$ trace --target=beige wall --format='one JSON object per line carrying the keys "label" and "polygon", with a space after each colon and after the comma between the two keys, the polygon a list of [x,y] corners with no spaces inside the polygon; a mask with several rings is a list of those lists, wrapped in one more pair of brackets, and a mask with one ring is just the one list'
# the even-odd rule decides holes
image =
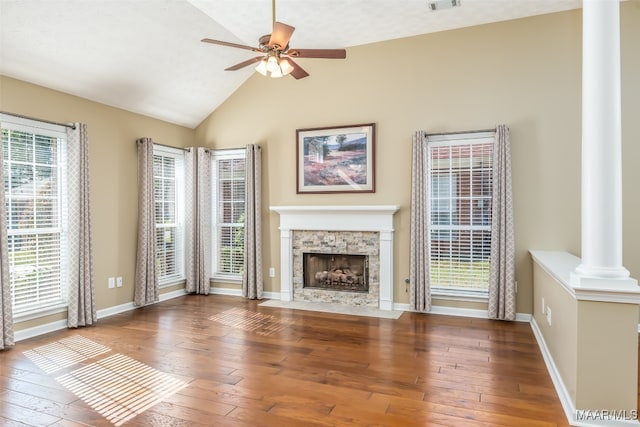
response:
{"label": "beige wall", "polygon": [[[352,204],[397,204],[402,207],[395,220],[395,302],[409,302],[404,280],[409,274],[410,149],[412,133],[421,129],[434,132],[489,128],[503,122],[511,129],[517,256],[518,312],[532,313],[532,263],[526,251],[530,249],[566,250],[580,255],[581,42],[581,11],[578,10],[350,48],[346,60],[298,60],[312,76],[298,81],[292,78],[269,79],[256,74],[196,129],[198,144],[210,147],[239,147],[249,143],[260,143],[264,149],[263,187],[265,194],[263,211],[265,252],[264,267],[279,267],[278,215],[268,211],[268,205]],[[297,128],[368,123],[377,123],[376,194],[297,195],[295,183],[295,132]],[[640,203],[640,192],[632,186],[640,180],[640,171],[635,164],[640,157],[640,123],[637,119],[640,103],[640,58],[636,53],[640,32],[640,3],[627,2],[622,5],[622,48],[625,251],[625,264],[637,278],[640,274],[640,226],[635,219]],[[279,291],[279,276],[265,282],[265,290]]]}
{"label": "beige wall", "polygon": [[[135,140],[140,137],[151,137],[158,142],[175,146],[185,146],[194,145],[194,131],[189,129],[90,101],[6,77],[0,76],[0,110],[60,122],[82,122],[88,124],[90,175],[92,196],[91,200],[95,255],[96,301],[98,310],[131,302],[133,298],[137,223],[137,161]],[[17,330],[67,317],[60,315],[16,325]],[[106,279],[111,276],[123,276],[123,288],[108,289]]]}
{"label": "beige wall", "polygon": [[[195,131],[6,77],[0,76],[0,109],[60,122],[79,121],[89,124],[93,220],[96,256],[97,306],[101,309],[132,302],[137,204],[135,138],[149,136],[162,143],[178,146],[199,145],[218,148],[241,147],[248,143],[260,143],[264,149],[264,263],[266,291],[278,291],[280,271],[278,217],[267,210],[269,205],[350,204],[398,204],[402,207],[395,220],[395,302],[408,302],[407,288],[409,244],[410,147],[412,132],[421,129],[433,132],[488,128],[503,122],[511,128],[517,250],[518,312],[533,312],[532,264],[527,249],[565,250],[580,255],[580,154],[581,16],[579,10],[350,48],[346,60],[298,60],[312,75],[300,81],[290,78],[271,80],[255,74]],[[297,195],[295,191],[295,129],[300,128],[362,123],[377,122],[376,173],[376,194]],[[640,35],[640,1],[622,3],[622,77],[623,89],[624,263],[634,277],[640,277],[640,226],[635,219],[640,208],[640,192],[633,186],[640,181],[640,171],[635,164],[640,157],[640,123],[637,119],[640,101],[640,60],[635,53]],[[106,277],[123,275],[124,288],[107,290]],[[271,266],[276,267],[276,278],[268,278],[265,271]],[[460,305],[444,300],[435,304]],[[477,304],[469,304],[468,308],[482,308]],[[39,324],[53,319],[40,319]]]}

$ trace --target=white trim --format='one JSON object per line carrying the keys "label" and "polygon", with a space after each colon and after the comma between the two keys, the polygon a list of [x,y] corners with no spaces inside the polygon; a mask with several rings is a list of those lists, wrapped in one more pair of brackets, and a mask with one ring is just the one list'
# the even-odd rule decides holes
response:
{"label": "white trim", "polygon": [[459,290],[450,289],[442,290],[437,290],[432,287],[431,292],[432,299],[439,299],[455,301],[472,302],[488,303],[488,291],[476,292],[461,289]]}
{"label": "white trim", "polygon": [[640,424],[638,421],[632,420],[607,421],[603,420],[595,420],[592,422],[581,421],[576,418],[576,409],[553,358],[535,319],[531,316],[530,324],[544,360],[546,366],[555,388],[568,421],[571,426],[589,427],[616,426],[636,426]]}
{"label": "white trim", "polygon": [[210,278],[211,281],[223,282],[232,283],[237,283],[241,284],[243,279],[242,273],[236,274],[237,275],[225,274],[213,273]]}
{"label": "white trim", "polygon": [[64,304],[61,304],[50,307],[44,309],[40,309],[36,311],[30,311],[14,315],[13,324],[20,323],[39,318],[68,311],[68,304],[65,300]]}
{"label": "white trim", "polygon": [[44,122],[38,120],[12,116],[4,114],[0,114],[1,128],[9,128],[13,130],[33,133],[36,128],[39,134],[55,138],[67,139],[65,126]]}
{"label": "white trim", "polygon": [[60,330],[67,328],[68,324],[67,320],[63,319],[41,325],[36,326],[16,331],[15,330],[14,336],[15,342],[17,342],[41,335],[52,332]]}
{"label": "white trim", "polygon": [[452,141],[464,141],[463,144],[493,142],[496,133],[495,129],[490,131],[470,132],[466,132],[441,134],[427,135],[427,141],[431,143],[442,142],[448,142],[450,146]]}
{"label": "white trim", "polygon": [[568,252],[529,250],[533,260],[548,274],[555,279],[567,293],[577,300],[635,304],[640,304],[640,287],[635,279],[599,278],[577,277],[574,273],[582,260]]}
{"label": "white trim", "polygon": [[246,148],[234,148],[232,149],[210,149],[210,152],[212,160],[243,158],[246,156]]}
{"label": "white trim", "polygon": [[[469,309],[465,308],[441,306],[432,306],[432,310],[424,314],[444,315],[466,317],[474,318],[489,319],[487,310]],[[393,303],[393,310],[395,311],[418,312],[411,309],[409,304],[403,303]],[[527,313],[517,313],[515,321],[529,323],[533,315]]]}

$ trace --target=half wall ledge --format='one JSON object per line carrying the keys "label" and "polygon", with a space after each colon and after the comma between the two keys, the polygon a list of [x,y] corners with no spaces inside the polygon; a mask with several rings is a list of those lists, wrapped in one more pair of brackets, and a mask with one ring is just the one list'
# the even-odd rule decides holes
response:
{"label": "half wall ledge", "polygon": [[[533,312],[531,325],[569,423],[576,426],[618,426],[637,425],[638,359],[638,305],[640,301],[640,290],[635,279],[576,277],[575,271],[582,259],[566,252],[532,250],[533,266]],[[607,418],[589,421],[585,414],[600,413],[604,410],[614,410]]]}
{"label": "half wall ledge", "polygon": [[574,272],[581,262],[580,258],[567,252],[561,251],[551,251],[529,250],[533,260],[546,272],[551,276],[576,300],[624,303],[640,305],[640,288],[636,279],[631,278],[619,279],[576,277]]}

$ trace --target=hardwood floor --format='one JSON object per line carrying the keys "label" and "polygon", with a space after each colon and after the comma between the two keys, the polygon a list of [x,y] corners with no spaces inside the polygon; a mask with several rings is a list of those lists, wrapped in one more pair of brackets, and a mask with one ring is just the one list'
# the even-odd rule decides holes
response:
{"label": "hardwood floor", "polygon": [[112,426],[464,426],[568,426],[529,324],[433,315],[405,313],[397,320],[361,317],[265,307],[237,297],[211,295],[182,297],[100,320],[97,326],[57,332],[18,343],[12,350],[0,352],[0,423],[4,426]]}

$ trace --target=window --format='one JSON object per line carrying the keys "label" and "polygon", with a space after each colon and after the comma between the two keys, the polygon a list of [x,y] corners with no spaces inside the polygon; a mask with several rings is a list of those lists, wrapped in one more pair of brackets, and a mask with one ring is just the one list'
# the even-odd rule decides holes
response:
{"label": "window", "polygon": [[213,153],[212,175],[213,179],[213,236],[213,266],[212,270],[214,278],[236,280],[240,280],[244,269],[244,233],[245,211],[245,149],[217,151]]}
{"label": "window", "polygon": [[448,173],[431,174],[431,210],[432,238],[439,240],[448,240],[454,237],[450,227],[455,224],[456,210],[455,196],[457,188],[456,176]]}
{"label": "window", "polygon": [[168,285],[185,278],[184,267],[184,151],[156,145],[154,145],[154,188],[156,235],[156,269],[158,276],[159,285]]}
{"label": "window", "polygon": [[3,178],[6,197],[10,286],[14,316],[21,317],[66,307],[67,296],[65,271],[66,257],[66,214],[64,152],[66,141],[66,134],[61,126],[46,124],[30,120],[12,118],[7,120],[3,117],[1,124],[4,174]]}
{"label": "window", "polygon": [[429,137],[429,182],[430,194],[428,199],[430,216],[431,244],[430,253],[430,274],[431,286],[435,293],[460,294],[460,293],[486,295],[488,290],[491,241],[492,160],[493,144],[493,133],[464,134]]}

